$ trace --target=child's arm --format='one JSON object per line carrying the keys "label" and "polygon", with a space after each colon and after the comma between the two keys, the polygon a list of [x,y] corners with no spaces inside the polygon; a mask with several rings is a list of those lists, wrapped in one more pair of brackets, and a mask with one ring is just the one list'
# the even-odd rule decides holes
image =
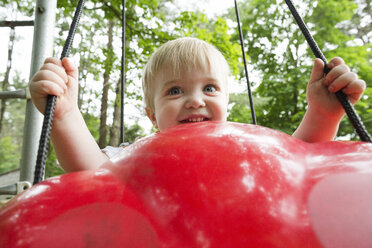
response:
{"label": "child's arm", "polygon": [[96,142],[90,133],[78,108],[77,102],[78,90],[78,70],[69,59],[65,58],[61,61],[55,58],[47,58],[40,70],[35,74],[30,83],[29,87],[33,103],[41,113],[44,113],[45,109],[47,95],[54,95],[58,96],[53,119],[51,138],[58,160],[63,169],[67,172],[97,168],[103,163],[108,160],[107,156],[102,153]]}
{"label": "child's arm", "polygon": [[293,135],[295,137],[308,142],[314,142],[329,141],[333,140],[337,133],[340,122],[345,113],[343,108],[334,93],[342,89],[342,90],[348,97],[352,104],[356,103],[360,98],[366,86],[365,82],[359,79],[355,73],[351,72],[349,68],[342,59],[337,57],[332,59],[328,65],[331,70],[325,77],[323,72],[324,64],[319,58],[314,61],[314,65],[307,88],[307,94],[308,108],[301,123]]}

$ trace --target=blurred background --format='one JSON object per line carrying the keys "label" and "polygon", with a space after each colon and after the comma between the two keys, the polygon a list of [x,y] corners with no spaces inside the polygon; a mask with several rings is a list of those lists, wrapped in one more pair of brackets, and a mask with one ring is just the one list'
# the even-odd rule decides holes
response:
{"label": "blurred background", "polygon": [[[125,135],[127,141],[134,141],[135,137],[147,135],[154,131],[145,114],[141,88],[141,72],[149,57],[161,44],[178,37],[190,36],[199,38],[213,44],[224,54],[231,67],[230,90],[229,121],[251,123],[246,83],[233,0],[127,0],[126,5],[126,46]],[[308,47],[299,29],[295,23],[284,1],[240,0],[238,4],[244,38],[249,74],[252,85],[258,124],[291,134],[297,127],[306,109],[306,87],[310,74],[314,57]],[[109,1],[87,0],[70,55],[79,67],[80,73],[79,106],[90,130],[101,147],[119,145],[120,115],[121,15],[122,1],[117,0]],[[329,59],[335,56],[341,56],[355,73],[367,82],[367,89],[362,99],[357,103],[356,108],[369,132],[372,133],[372,99],[372,0],[295,0],[295,4],[325,56]],[[29,79],[33,33],[33,26],[14,27],[0,27],[0,91],[9,91],[27,87]],[[17,171],[20,161],[26,104],[24,99],[1,99],[0,104],[0,174]],[[78,1],[58,0],[56,24],[54,34],[54,56],[59,57]],[[35,1],[27,0],[0,0],[0,21],[33,20]],[[62,173],[51,147],[48,155],[46,177],[57,175]],[[349,121],[345,118],[342,122],[337,139],[358,139]]]}

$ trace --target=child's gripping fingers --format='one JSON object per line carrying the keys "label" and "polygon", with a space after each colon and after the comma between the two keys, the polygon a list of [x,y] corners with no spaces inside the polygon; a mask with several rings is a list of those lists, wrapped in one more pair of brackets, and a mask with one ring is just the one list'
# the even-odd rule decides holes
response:
{"label": "child's gripping fingers", "polygon": [[[350,71],[350,69],[346,64],[342,63],[343,64],[336,65],[332,68],[326,76],[324,82],[324,83],[326,86],[330,86],[336,79],[346,73],[349,73]],[[338,89],[340,89],[339,87]]]}
{"label": "child's gripping fingers", "polygon": [[69,80],[68,76],[72,77],[76,80],[78,80],[78,69],[70,59],[66,57],[61,60],[51,57],[45,60],[44,64],[41,69],[52,69],[65,80],[66,84]]}
{"label": "child's gripping fingers", "polygon": [[312,73],[311,73],[309,82],[310,84],[317,81],[322,79],[324,75],[324,64],[322,60],[317,58],[317,59],[314,60],[314,64],[313,66]]}
{"label": "child's gripping fingers", "polygon": [[343,64],[345,64],[344,60],[340,57],[335,57],[331,59],[328,64],[329,69],[331,69],[335,67],[336,66]]}
{"label": "child's gripping fingers", "polygon": [[45,81],[55,84],[62,88],[64,90],[68,89],[66,85],[67,81],[67,76],[63,69],[51,64],[45,64],[34,76],[32,79],[30,84],[40,84],[40,82]]}
{"label": "child's gripping fingers", "polygon": [[366,84],[364,80],[358,79],[356,79],[348,84],[342,91],[348,96],[352,104],[356,103],[360,98],[362,95],[362,94],[366,88]]}
{"label": "child's gripping fingers", "polygon": [[56,64],[54,65],[62,66],[62,64],[61,60],[57,59],[59,58],[51,57],[49,57],[45,59],[44,64],[49,63]]}
{"label": "child's gripping fingers", "polygon": [[[322,60],[318,58],[317,57],[314,61],[314,63],[309,83],[312,83],[322,79],[324,76],[324,64]],[[339,57],[335,57],[329,62],[328,66],[331,70],[336,66],[338,66],[344,64],[344,63],[343,59]]]}
{"label": "child's gripping fingers", "polygon": [[336,92],[344,88],[350,84],[352,82],[356,80],[358,80],[358,76],[354,73],[349,71],[344,73],[339,74],[339,76],[332,80],[328,87],[328,90],[331,92]]}
{"label": "child's gripping fingers", "polygon": [[60,76],[66,83],[68,79],[67,74],[65,70],[62,65],[62,63],[57,63],[46,62],[48,63],[44,63],[44,65],[39,69],[42,70],[49,70],[54,72],[59,76]]}
{"label": "child's gripping fingers", "polygon": [[37,109],[43,114],[45,110],[46,98],[47,95],[54,95],[59,96],[63,94],[64,90],[58,85],[49,81],[45,80],[41,80],[32,84],[32,81],[29,85],[30,92],[32,100]]}
{"label": "child's gripping fingers", "polygon": [[54,95],[59,96],[63,94],[64,94],[64,90],[57,84],[54,83],[47,80],[40,80],[36,82],[31,82],[29,85],[30,92],[32,100],[37,109],[42,113],[44,113],[45,109],[46,101],[46,96],[49,95]]}
{"label": "child's gripping fingers", "polygon": [[77,81],[78,79],[78,69],[76,65],[68,58],[66,57],[62,59],[62,65],[63,65],[68,76],[70,76]]}
{"label": "child's gripping fingers", "polygon": [[48,95],[54,95],[59,96],[63,94],[64,94],[65,90],[61,87],[59,85],[47,80],[41,80],[36,84],[30,84],[30,89],[31,95],[32,95],[36,98],[44,98]]}

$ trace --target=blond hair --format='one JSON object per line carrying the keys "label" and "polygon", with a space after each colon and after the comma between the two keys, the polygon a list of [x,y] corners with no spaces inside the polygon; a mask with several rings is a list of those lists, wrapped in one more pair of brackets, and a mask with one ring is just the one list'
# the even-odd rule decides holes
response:
{"label": "blond hair", "polygon": [[154,110],[153,95],[153,89],[151,89],[151,85],[153,85],[154,80],[158,73],[166,68],[171,68],[173,71],[173,75],[178,76],[185,71],[190,72],[196,68],[205,71],[211,71],[212,68],[217,67],[219,72],[224,77],[219,80],[226,84],[226,90],[227,88],[227,82],[229,74],[229,67],[226,60],[219,50],[212,45],[206,42],[196,38],[184,37],[186,38],[180,38],[167,42],[160,47],[151,57],[144,69],[142,81],[142,84],[144,95],[145,104],[148,109]]}

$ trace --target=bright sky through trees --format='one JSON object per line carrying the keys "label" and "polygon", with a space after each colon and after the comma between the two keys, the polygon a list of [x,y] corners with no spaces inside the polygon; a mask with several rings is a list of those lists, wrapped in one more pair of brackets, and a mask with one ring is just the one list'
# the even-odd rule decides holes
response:
{"label": "bright sky through trees", "polygon": [[[16,30],[17,35],[19,38],[15,45],[14,64],[15,69],[20,70],[23,76],[27,78],[29,74],[30,61],[32,45],[33,27],[17,27]],[[231,7],[235,4],[233,0],[180,0],[177,4],[184,10],[196,10],[195,6],[198,6],[198,8],[209,15],[215,15],[222,14],[226,12],[227,8]],[[7,57],[7,51],[9,36],[9,28],[0,28],[0,71],[4,71],[6,67]],[[6,9],[0,9],[0,15],[1,19],[6,16],[5,20],[10,20]],[[17,20],[21,20],[30,19],[17,16]]]}

